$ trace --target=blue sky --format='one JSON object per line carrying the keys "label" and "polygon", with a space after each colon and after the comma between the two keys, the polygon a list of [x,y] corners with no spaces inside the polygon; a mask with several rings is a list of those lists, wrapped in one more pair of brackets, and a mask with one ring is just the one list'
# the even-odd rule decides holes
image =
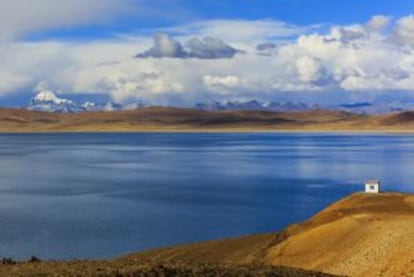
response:
{"label": "blue sky", "polygon": [[176,105],[191,105],[196,102],[214,100],[226,100],[303,101],[317,103],[368,101],[411,101],[414,85],[414,3],[409,1],[267,0],[151,0],[36,0],[0,0],[0,66],[0,105],[23,105],[40,90],[49,90],[73,99],[122,102],[142,101],[157,104]]}
{"label": "blue sky", "polygon": [[124,13],[110,20],[107,24],[100,22],[83,26],[62,28],[29,34],[28,38],[44,39],[48,38],[87,39],[103,37],[110,37],[116,34],[123,33],[138,32],[143,29],[161,28],[198,20],[219,19],[244,19],[248,20],[261,19],[273,19],[299,25],[326,24],[351,24],[366,21],[372,16],[378,14],[390,15],[397,18],[414,12],[414,3],[402,0],[391,1],[383,0],[354,1],[332,0],[240,0],[236,1],[230,0],[184,0],[178,1],[170,0],[146,1],[151,8],[147,15],[139,12],[140,3],[144,1],[130,0],[138,10]]}

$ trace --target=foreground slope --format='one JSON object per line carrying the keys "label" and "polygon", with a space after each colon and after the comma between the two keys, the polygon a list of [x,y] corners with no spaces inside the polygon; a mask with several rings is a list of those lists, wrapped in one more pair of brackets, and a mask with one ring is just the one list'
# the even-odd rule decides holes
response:
{"label": "foreground slope", "polygon": [[303,223],[291,226],[279,233],[253,236],[242,238],[211,242],[157,250],[130,256],[126,259],[150,259],[154,261],[160,261],[181,259],[202,262],[220,262],[240,264],[249,264],[282,265],[326,272],[339,275],[358,276],[414,276],[414,195],[398,194],[389,194],[373,195],[360,193],[352,195],[333,205]]}
{"label": "foreground slope", "polygon": [[282,242],[269,248],[264,259],[265,264],[275,264],[291,266],[297,266],[308,269],[320,270],[337,274],[346,274],[352,276],[414,276],[414,196],[408,196],[400,194],[369,195],[364,194],[357,194],[347,198],[322,212],[303,224],[291,227],[286,230],[288,237]]}
{"label": "foreground slope", "polygon": [[375,195],[356,193],[334,204],[303,223],[293,225],[278,233],[257,235],[218,241],[213,241],[154,250],[135,254],[109,261],[47,262],[43,263],[27,263],[15,265],[0,265],[0,276],[327,276],[320,272],[343,276],[414,276],[414,195],[394,193]]}

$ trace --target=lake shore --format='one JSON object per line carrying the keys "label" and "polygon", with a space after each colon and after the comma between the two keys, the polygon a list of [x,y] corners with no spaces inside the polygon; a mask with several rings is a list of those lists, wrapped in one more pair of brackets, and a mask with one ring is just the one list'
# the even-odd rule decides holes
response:
{"label": "lake shore", "polygon": [[134,254],[108,261],[39,262],[0,265],[0,276],[32,276],[36,275],[47,276],[57,275],[62,276],[154,276],[150,274],[169,272],[170,276],[180,276],[185,273],[189,276],[202,276],[206,274],[213,276],[225,273],[229,276],[329,276],[319,272],[324,272],[335,275],[362,276],[410,276],[414,273],[414,201],[414,194],[391,193],[375,194],[356,193],[340,200],[304,222],[293,225],[277,233],[258,235],[158,249]]}

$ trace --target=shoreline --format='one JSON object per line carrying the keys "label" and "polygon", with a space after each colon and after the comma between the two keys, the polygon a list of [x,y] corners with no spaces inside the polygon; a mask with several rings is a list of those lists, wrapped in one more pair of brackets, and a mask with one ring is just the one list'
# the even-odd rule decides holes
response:
{"label": "shoreline", "polygon": [[9,134],[101,134],[141,134],[146,133],[163,134],[161,133],[170,134],[174,133],[205,134],[213,133],[222,134],[230,133],[239,134],[261,134],[259,133],[268,134],[321,134],[353,134],[351,135],[377,134],[414,135],[414,130],[400,130],[378,129],[366,130],[368,129],[288,129],[251,129],[247,128],[239,129],[184,129],[186,128],[178,129],[167,129],[163,128],[145,129],[131,129],[127,130],[113,128],[115,129],[99,130],[78,129],[74,130],[57,130],[53,129],[49,130],[43,130],[39,129],[33,130],[18,130],[16,129],[0,130],[0,135]]}

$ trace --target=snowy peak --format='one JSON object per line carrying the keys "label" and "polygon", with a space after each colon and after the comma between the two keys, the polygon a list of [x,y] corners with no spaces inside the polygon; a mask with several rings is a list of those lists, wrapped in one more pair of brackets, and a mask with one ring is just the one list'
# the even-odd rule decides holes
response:
{"label": "snowy peak", "polygon": [[73,113],[87,111],[87,107],[80,105],[73,101],[68,99],[59,98],[54,92],[48,90],[44,90],[39,92],[35,97],[31,99],[30,103],[27,109],[31,110],[48,112],[65,113]]}
{"label": "snowy peak", "polygon": [[146,106],[141,103],[133,103],[124,105],[112,103],[110,102],[106,104],[98,104],[91,102],[86,102],[81,104],[71,100],[63,98],[59,98],[54,92],[47,90],[43,90],[33,97],[30,102],[26,109],[30,110],[47,112],[60,113],[77,113],[91,111],[113,111],[132,110],[142,108]]}
{"label": "snowy peak", "polygon": [[51,91],[46,90],[39,92],[32,100],[32,102],[49,102],[54,103],[59,105],[62,104],[74,103],[73,101],[66,99],[64,99],[57,97],[55,93]]}

